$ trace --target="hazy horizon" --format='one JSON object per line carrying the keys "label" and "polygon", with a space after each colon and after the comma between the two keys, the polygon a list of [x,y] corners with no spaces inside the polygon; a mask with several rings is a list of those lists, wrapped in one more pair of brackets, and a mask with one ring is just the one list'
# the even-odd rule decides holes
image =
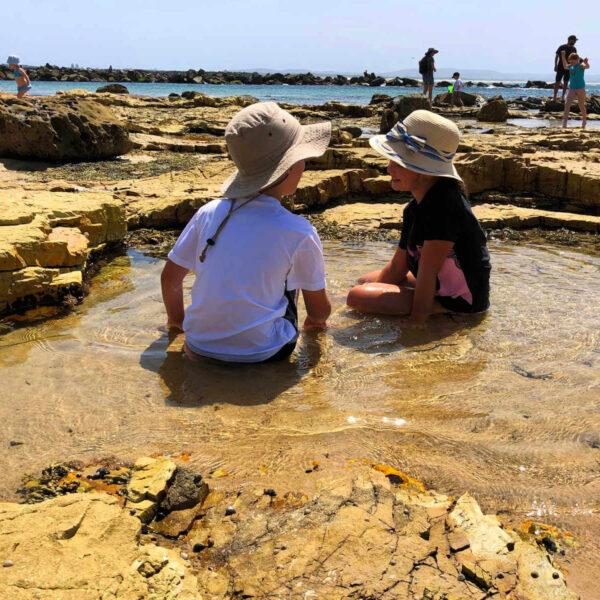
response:
{"label": "hazy horizon", "polygon": [[[267,65],[260,68],[273,72],[303,71],[338,73],[361,73],[366,70],[380,74],[396,72],[417,72],[417,62],[430,45],[441,50],[436,57],[437,69],[467,71],[485,70],[511,74],[533,74],[549,81],[553,78],[553,62],[556,49],[572,32],[579,37],[577,48],[582,56],[589,56],[591,65],[590,76],[599,71],[594,62],[600,59],[600,37],[596,20],[581,18],[578,25],[565,24],[564,11],[550,11],[546,2],[531,0],[526,4],[512,0],[499,4],[488,4],[467,0],[459,4],[430,0],[417,5],[406,3],[395,5],[377,0],[366,4],[357,0],[321,2],[307,0],[301,5],[282,0],[263,0],[258,7],[239,0],[224,0],[206,5],[185,0],[173,0],[167,5],[138,0],[98,0],[92,3],[77,3],[72,0],[57,0],[47,4],[32,0],[21,0],[11,11],[11,19],[21,25],[7,27],[3,37],[5,54],[17,53],[25,64],[38,65],[49,63],[64,66],[131,68],[163,70],[181,70],[194,69],[244,71],[258,68],[249,65]],[[585,0],[577,6],[577,15],[593,14],[595,3]]]}

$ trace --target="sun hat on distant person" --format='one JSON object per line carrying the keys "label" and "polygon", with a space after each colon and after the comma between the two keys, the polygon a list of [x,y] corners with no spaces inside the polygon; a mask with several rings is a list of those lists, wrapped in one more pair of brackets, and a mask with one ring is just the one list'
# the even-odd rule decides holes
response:
{"label": "sun hat on distant person", "polygon": [[20,60],[19,56],[13,55],[9,55],[6,62],[7,62],[8,65],[15,64],[13,65],[18,65],[20,64]]}
{"label": "sun hat on distant person", "polygon": [[387,135],[379,135],[371,137],[369,141],[371,147],[380,154],[392,161],[410,170],[420,173],[435,176],[450,178],[462,181],[452,161],[456,153],[459,142],[459,131],[456,125],[451,121],[427,110],[415,110],[404,121],[400,120]]}
{"label": "sun hat on distant person", "polygon": [[327,122],[315,124],[301,125],[296,118],[273,102],[259,102],[246,107],[235,116],[226,127],[225,136],[229,153],[238,170],[226,180],[222,187],[222,196],[233,199],[247,197],[271,186],[283,177],[290,168],[300,161],[323,155],[329,144],[331,133],[331,123]]}
{"label": "sun hat on distant person", "polygon": [[427,50],[426,54],[437,53],[440,51],[432,47],[431,47]]}

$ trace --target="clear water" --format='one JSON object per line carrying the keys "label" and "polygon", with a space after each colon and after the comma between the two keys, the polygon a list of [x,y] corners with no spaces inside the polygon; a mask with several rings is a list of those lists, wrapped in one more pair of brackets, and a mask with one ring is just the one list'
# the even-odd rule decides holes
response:
{"label": "clear water", "polygon": [[[252,95],[262,101],[268,100],[300,104],[321,104],[333,100],[345,103],[358,104],[368,104],[373,94],[383,93],[395,96],[418,92],[420,88],[393,87],[333,86],[237,85],[140,83],[125,83],[131,93],[150,96],[167,96],[171,93],[180,93],[187,90],[193,90],[210,95],[220,97],[244,94]],[[466,89],[470,93],[481,95],[485,97],[500,94],[505,98],[516,98],[521,96],[546,97],[553,95],[551,90],[515,88],[474,87]],[[34,82],[31,95],[48,95],[60,90],[85,89],[93,91],[107,83],[75,82]],[[0,91],[16,92],[15,81],[0,81]],[[600,93],[600,84],[587,85],[587,93]],[[445,92],[445,88],[435,88],[435,94]]]}
{"label": "clear water", "polygon": [[394,251],[390,244],[370,243],[363,246],[330,242],[324,243],[334,312],[326,333],[303,335],[290,362],[257,366],[228,366],[210,362],[192,363],[181,354],[181,336],[171,340],[159,329],[165,321],[158,280],[163,261],[132,251],[102,269],[84,303],[66,317],[12,330],[0,337],[0,376],[3,392],[0,407],[0,498],[13,497],[21,473],[37,470],[54,460],[93,460],[111,455],[127,460],[157,452],[190,453],[190,465],[204,473],[222,467],[235,482],[260,485],[260,465],[293,481],[316,459],[343,464],[360,457],[394,466],[455,497],[469,490],[484,507],[516,523],[532,517],[567,529],[583,539],[578,566],[591,572],[600,568],[600,409],[600,317],[600,258],[562,249],[492,243],[492,308],[484,318],[436,316],[425,331],[403,329],[396,318],[365,317],[344,307],[345,293],[362,272],[381,266]]}

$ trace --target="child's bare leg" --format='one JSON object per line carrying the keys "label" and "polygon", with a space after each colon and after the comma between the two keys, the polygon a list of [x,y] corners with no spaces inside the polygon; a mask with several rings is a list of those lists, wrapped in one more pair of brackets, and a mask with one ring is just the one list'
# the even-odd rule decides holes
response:
{"label": "child's bare leg", "polygon": [[570,90],[567,96],[565,103],[563,116],[562,127],[567,127],[567,123],[569,115],[571,105],[573,101],[573,93],[572,95]]}
{"label": "child's bare leg", "polygon": [[587,120],[587,114],[585,104],[585,90],[584,88],[580,91],[578,91],[578,101],[582,118],[582,129],[585,129]]}
{"label": "child's bare leg", "polygon": [[412,307],[414,294],[414,290],[407,288],[403,288],[393,284],[375,283],[367,283],[355,287],[350,291],[347,297],[347,305],[352,308],[368,313],[398,315],[410,314]]}
{"label": "child's bare leg", "polygon": [[[376,282],[379,277],[381,270],[377,270],[365,274],[358,278],[358,284],[372,283]],[[402,281],[398,283],[399,286],[406,287],[415,287],[416,283],[416,279],[410,271]]]}

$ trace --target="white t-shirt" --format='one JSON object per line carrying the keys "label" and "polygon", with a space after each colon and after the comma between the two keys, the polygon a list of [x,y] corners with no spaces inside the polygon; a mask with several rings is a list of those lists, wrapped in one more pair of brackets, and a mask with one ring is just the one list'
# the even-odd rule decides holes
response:
{"label": "white t-shirt", "polygon": [[298,332],[292,323],[283,317],[289,304],[284,290],[318,291],[326,287],[324,262],[321,243],[314,227],[305,219],[289,212],[274,198],[262,195],[233,213],[218,237],[214,246],[209,246],[203,264],[199,259],[208,238],[213,236],[230,209],[231,200],[214,200],[199,209],[183,231],[168,258],[180,266],[195,271],[196,277],[191,294],[191,305],[186,309],[183,326],[187,345],[198,354],[226,361],[243,362],[260,362],[276,354],[283,346],[297,338]]}
{"label": "white t-shirt", "polygon": [[463,89],[464,88],[464,84],[461,79],[457,79],[454,83],[453,92],[456,93]]}

